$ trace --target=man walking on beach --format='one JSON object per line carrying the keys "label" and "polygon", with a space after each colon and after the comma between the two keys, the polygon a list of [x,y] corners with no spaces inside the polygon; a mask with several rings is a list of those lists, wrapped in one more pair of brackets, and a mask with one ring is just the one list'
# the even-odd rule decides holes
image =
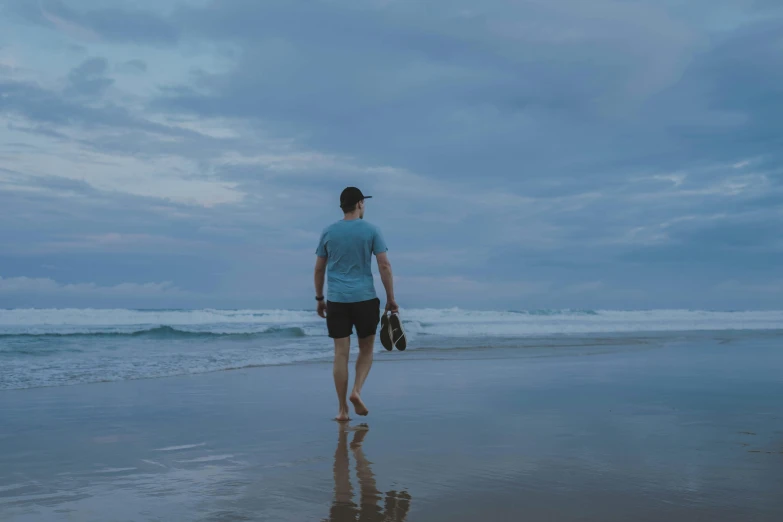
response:
{"label": "man walking on beach", "polygon": [[[317,257],[314,278],[318,315],[327,319],[328,336],[334,340],[335,353],[333,373],[339,404],[337,421],[349,421],[347,400],[350,337],[355,327],[360,351],[357,361],[354,386],[349,398],[357,415],[364,416],[370,413],[361,398],[361,391],[372,364],[375,337],[380,318],[380,301],[376,295],[371,267],[372,254],[376,256],[379,271],[386,293],[386,311],[397,312],[398,308],[394,297],[392,268],[387,256],[387,248],[380,230],[375,226],[363,220],[365,212],[365,200],[372,196],[364,196],[358,188],[348,187],[340,195],[340,206],[344,214],[344,219],[332,224],[323,231],[316,253]],[[328,275],[328,301],[323,297],[324,283]]]}

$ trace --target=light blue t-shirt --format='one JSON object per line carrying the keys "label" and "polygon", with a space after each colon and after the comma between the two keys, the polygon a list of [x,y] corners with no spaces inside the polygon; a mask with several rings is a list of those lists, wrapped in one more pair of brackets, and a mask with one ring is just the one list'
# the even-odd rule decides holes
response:
{"label": "light blue t-shirt", "polygon": [[327,227],[323,232],[316,252],[317,256],[328,259],[327,268],[328,300],[333,302],[352,303],[376,299],[376,295],[371,267],[372,255],[377,255],[388,250],[380,230],[375,226],[361,219],[341,220]]}

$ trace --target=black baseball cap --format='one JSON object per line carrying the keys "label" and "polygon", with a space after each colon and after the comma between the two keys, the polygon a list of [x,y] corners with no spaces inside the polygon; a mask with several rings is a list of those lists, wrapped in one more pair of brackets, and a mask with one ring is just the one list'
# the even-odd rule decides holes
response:
{"label": "black baseball cap", "polygon": [[340,207],[343,208],[352,206],[363,200],[372,198],[372,196],[364,196],[361,190],[355,187],[346,187],[342,192],[340,198]]}

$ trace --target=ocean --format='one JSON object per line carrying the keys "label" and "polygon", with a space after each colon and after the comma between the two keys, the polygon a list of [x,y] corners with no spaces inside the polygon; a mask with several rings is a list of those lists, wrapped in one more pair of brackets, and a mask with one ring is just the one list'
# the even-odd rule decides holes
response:
{"label": "ocean", "polygon": [[[330,360],[333,346],[326,335],[325,322],[312,311],[282,310],[214,310],[42,309],[0,309],[0,389],[35,388],[195,374],[261,366],[300,364]],[[411,348],[400,356],[434,358],[468,352],[475,356],[488,347],[529,352],[541,348],[576,348],[615,345],[657,345],[676,342],[684,337],[783,336],[783,311],[741,311],[657,310],[635,311],[587,310],[475,311],[456,309],[414,309],[401,311]],[[378,342],[378,354],[386,354]]]}

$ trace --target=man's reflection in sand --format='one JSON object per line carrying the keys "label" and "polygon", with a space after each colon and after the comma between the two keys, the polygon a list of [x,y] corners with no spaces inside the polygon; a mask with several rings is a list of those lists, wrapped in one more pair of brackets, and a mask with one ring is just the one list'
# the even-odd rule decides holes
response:
{"label": "man's reflection in sand", "polygon": [[[377,488],[374,476],[362,449],[362,443],[369,429],[365,424],[354,428],[347,427],[345,423],[340,423],[339,439],[334,459],[335,496],[327,522],[365,521],[370,522],[405,522],[410,505],[411,497],[407,492],[390,491],[385,494],[383,510],[379,505],[382,497]],[[354,456],[360,491],[359,506],[354,501],[354,495],[350,478],[348,447],[348,430],[354,433],[350,448]]]}

